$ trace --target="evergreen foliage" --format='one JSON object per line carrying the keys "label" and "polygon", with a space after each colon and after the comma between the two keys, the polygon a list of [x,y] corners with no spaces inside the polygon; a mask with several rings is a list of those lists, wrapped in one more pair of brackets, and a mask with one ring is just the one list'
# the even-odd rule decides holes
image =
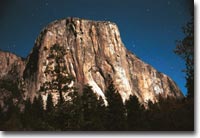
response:
{"label": "evergreen foliage", "polygon": [[53,102],[52,95],[50,92],[47,97],[46,110],[47,113],[49,113],[53,111],[54,110],[54,106]]}
{"label": "evergreen foliage", "polygon": [[186,82],[187,94],[188,98],[194,98],[194,16],[192,13],[192,18],[190,22],[189,22],[183,27],[183,31],[185,35],[185,38],[182,40],[177,41],[177,45],[175,51],[175,53],[181,57],[185,61],[186,69],[184,69],[184,71],[186,74]]}
{"label": "evergreen foliage", "polygon": [[63,97],[63,93],[69,92],[70,91],[69,84],[74,80],[73,76],[68,74],[67,71],[65,63],[64,64],[65,60],[64,58],[66,54],[66,51],[63,46],[57,45],[59,44],[54,44],[50,49],[49,56],[48,54],[47,60],[49,61],[44,72],[47,78],[47,76],[48,76],[52,78],[51,81],[48,81],[44,82],[40,89],[41,92],[52,92],[54,91],[59,93],[60,98],[60,102],[63,103],[64,101]]}
{"label": "evergreen foliage", "polygon": [[126,115],[127,124],[127,128],[131,130],[138,130],[142,129],[141,123],[142,125],[141,121],[143,121],[143,114],[144,110],[143,106],[141,106],[137,97],[135,96],[130,95],[129,100],[125,101],[127,102],[125,103],[127,116]]}
{"label": "evergreen foliage", "polygon": [[121,97],[117,90],[114,87],[113,83],[111,82],[107,89],[105,94],[107,99],[108,105],[106,108],[106,120],[107,124],[106,125],[106,129],[109,130],[113,131],[114,130],[121,130],[125,129],[125,108]]}
{"label": "evergreen foliage", "polygon": [[105,106],[103,99],[101,97],[97,97],[92,91],[90,86],[85,86],[83,90],[84,94],[82,96],[77,93],[73,93],[75,99],[66,101],[61,104],[53,105],[52,99],[50,95],[48,97],[46,109],[44,109],[40,96],[34,98],[33,103],[28,98],[23,105],[25,105],[23,111],[20,111],[20,109],[17,105],[13,104],[12,99],[5,103],[10,106],[6,109],[0,108],[0,130],[19,130],[34,131],[38,130],[43,131],[70,131],[91,130],[100,131],[104,130],[109,131],[117,131],[121,130],[132,131],[194,131],[194,107],[193,109],[194,103],[191,98],[187,99],[180,100],[170,99],[171,98],[166,99],[162,98],[159,103],[149,102],[148,108],[146,109],[139,103],[136,96],[130,96],[129,100],[125,101],[125,106],[123,105],[121,100],[118,96],[117,92],[112,85],[108,89],[114,96],[109,95],[108,106]]}
{"label": "evergreen foliage", "polygon": [[104,104],[102,99],[100,96],[99,101],[97,95],[93,92],[91,86],[85,85],[85,87],[83,89],[83,94],[81,98],[82,100],[82,111],[83,115],[82,126],[82,130],[102,130],[103,128],[102,120],[103,114],[102,115]]}

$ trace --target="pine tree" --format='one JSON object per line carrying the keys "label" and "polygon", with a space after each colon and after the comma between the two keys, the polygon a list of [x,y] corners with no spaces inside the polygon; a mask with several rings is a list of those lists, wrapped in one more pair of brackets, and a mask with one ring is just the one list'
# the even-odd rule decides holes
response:
{"label": "pine tree", "polygon": [[56,105],[54,116],[54,126],[55,130],[62,131],[70,130],[69,122],[70,120],[70,110],[68,102],[64,101],[65,102]]}
{"label": "pine tree", "polygon": [[52,116],[47,117],[51,120],[48,121],[49,125],[48,126],[53,130],[71,131],[74,130],[80,130],[80,122],[81,110],[80,101],[80,97],[75,89],[73,89],[73,91],[68,92],[68,100],[62,102],[62,103],[60,102],[55,106],[53,111],[52,112]]}
{"label": "pine tree", "polygon": [[46,76],[51,78],[51,81],[48,81],[44,82],[40,89],[40,91],[45,92],[58,92],[59,94],[60,99],[60,103],[63,103],[64,101],[63,97],[63,93],[65,93],[69,91],[70,90],[69,85],[74,79],[72,75],[68,74],[67,71],[65,63],[65,59],[64,58],[66,54],[66,51],[63,46],[59,46],[58,44],[54,44],[50,49],[50,52],[48,57],[47,58],[48,62],[49,61],[44,72]]}
{"label": "pine tree", "polygon": [[185,62],[186,68],[184,71],[186,74],[186,86],[188,93],[187,93],[188,98],[194,98],[194,16],[192,13],[192,18],[190,22],[188,22],[186,26],[183,27],[183,31],[185,35],[186,35],[184,39],[182,40],[177,41],[177,45],[175,51],[176,54],[183,58]]}
{"label": "pine tree", "polygon": [[25,106],[24,105],[24,110],[22,115],[22,119],[23,129],[29,131],[27,130],[32,130],[32,124],[34,123],[33,118],[32,110],[32,106],[30,98],[26,99],[24,104]]}
{"label": "pine tree", "polygon": [[129,99],[126,101],[125,106],[126,104],[127,118],[127,124],[128,130],[139,130],[141,129],[142,117],[143,113],[142,115],[143,110],[141,106],[137,97],[132,95],[130,95]]}
{"label": "pine tree", "polygon": [[52,95],[50,92],[47,97],[46,106],[45,114],[44,118],[45,122],[45,130],[49,130],[53,131],[56,130],[54,126],[55,124],[54,119],[55,121],[54,117],[55,119],[55,108],[53,102]]}
{"label": "pine tree", "polygon": [[53,111],[54,110],[54,106],[53,102],[52,95],[50,92],[47,97],[46,110],[47,113],[49,113]]}
{"label": "pine tree", "polygon": [[87,85],[85,85],[83,89],[83,94],[81,98],[82,102],[82,108],[83,116],[82,129],[85,130],[94,130],[96,115],[97,101],[97,97],[96,95],[92,90],[91,86]]}
{"label": "pine tree", "polygon": [[111,82],[106,91],[106,97],[108,104],[106,111],[106,120],[107,124],[106,125],[106,129],[109,130],[115,131],[118,130],[122,130],[126,129],[125,120],[125,108],[121,97],[117,90],[114,87],[113,82]]}
{"label": "pine tree", "polygon": [[106,108],[105,103],[102,97],[100,96],[98,99],[97,104],[96,113],[95,117],[96,115],[95,126],[95,130],[100,130],[98,131],[105,130],[106,130],[105,127],[106,121],[105,123],[106,119],[106,115],[105,117],[106,112]]}
{"label": "pine tree", "polygon": [[34,98],[33,102],[31,107],[33,108],[31,110],[33,122],[32,127],[33,130],[43,130],[45,129],[44,126],[45,128],[44,123],[44,113],[43,100],[41,95],[38,95],[40,96]]}
{"label": "pine tree", "polygon": [[82,111],[81,104],[81,98],[76,89],[75,89],[68,94],[68,95],[71,99],[68,101],[67,102],[69,106],[68,105],[69,110],[68,114],[69,112],[68,128],[70,130],[80,130],[81,126],[81,116],[82,118],[81,109]]}
{"label": "pine tree", "polygon": [[43,104],[43,100],[41,95],[39,95],[39,96],[34,98],[32,106],[32,110],[35,114],[36,116],[34,117],[42,117],[43,115],[44,108]]}

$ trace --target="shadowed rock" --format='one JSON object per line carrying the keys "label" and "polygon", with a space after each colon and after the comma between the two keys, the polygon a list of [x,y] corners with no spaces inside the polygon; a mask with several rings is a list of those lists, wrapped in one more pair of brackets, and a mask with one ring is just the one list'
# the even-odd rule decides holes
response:
{"label": "shadowed rock", "polygon": [[[43,29],[36,41],[33,49],[27,59],[25,69],[23,73],[27,95],[27,96],[31,97],[35,96],[44,82],[53,79],[45,75],[44,71],[50,61],[48,58],[51,47],[55,44],[62,46],[66,50],[66,54],[63,58],[65,59],[65,64],[67,68],[67,72],[75,77],[75,81],[73,85],[81,89],[84,84],[89,84],[96,93],[105,99],[104,92],[110,81],[112,79],[116,88],[124,100],[128,99],[130,95],[136,95],[139,99],[141,103],[146,102],[149,100],[157,101],[157,96],[161,95],[164,97],[170,96],[176,98],[182,98],[183,96],[180,90],[172,79],[156,70],[150,65],[145,63],[126,49],[121,39],[117,25],[113,23],[105,21],[94,21],[76,18],[68,18],[66,19],[58,20],[51,23]],[[53,99],[57,99],[57,95],[55,94]]]}

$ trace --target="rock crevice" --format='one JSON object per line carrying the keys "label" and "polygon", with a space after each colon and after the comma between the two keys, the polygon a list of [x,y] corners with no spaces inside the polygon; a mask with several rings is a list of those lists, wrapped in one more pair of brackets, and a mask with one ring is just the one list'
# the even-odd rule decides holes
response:
{"label": "rock crevice", "polygon": [[[162,95],[165,97],[170,96],[176,98],[182,98],[183,96],[181,92],[173,80],[161,73],[160,73],[151,66],[145,63],[126,49],[120,37],[120,33],[116,24],[110,22],[85,20],[77,18],[68,18],[66,19],[58,20],[51,23],[44,28],[36,41],[33,49],[23,66],[25,70],[21,69],[19,74],[23,74],[25,82],[27,95],[31,97],[37,94],[43,81],[48,79],[44,74],[44,69],[46,66],[44,62],[50,62],[47,58],[49,54],[49,49],[55,44],[57,44],[66,50],[65,65],[67,66],[68,74],[72,74],[75,78],[75,85],[81,87],[85,84],[89,84],[98,95],[105,97],[104,93],[110,79],[112,79],[115,86],[124,101],[129,98],[129,95],[136,95],[141,102],[146,102],[149,100],[156,101],[158,95]],[[2,71],[1,76],[6,73],[6,71]],[[31,78],[35,78],[32,81]]]}

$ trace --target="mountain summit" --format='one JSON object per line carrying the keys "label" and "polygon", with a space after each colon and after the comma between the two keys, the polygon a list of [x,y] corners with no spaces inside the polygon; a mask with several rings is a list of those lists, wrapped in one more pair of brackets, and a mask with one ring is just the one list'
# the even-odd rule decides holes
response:
{"label": "mountain summit", "polygon": [[[67,76],[71,75],[75,79],[67,85],[70,87],[74,86],[81,90],[84,84],[87,84],[91,86],[94,92],[106,99],[104,93],[111,80],[124,101],[129,98],[130,95],[136,95],[142,104],[149,100],[156,101],[159,95],[166,97],[182,98],[184,96],[173,80],[164,74],[159,72],[150,65],[144,62],[126,49],[121,39],[117,25],[108,21],[95,21],[76,18],[66,18],[68,19],[57,20],[51,23],[44,28],[35,42],[35,44],[30,54],[25,61],[21,62],[17,57],[16,62],[19,62],[20,68],[24,75],[20,75],[23,81],[24,96],[27,97],[32,98],[39,93],[44,83],[52,81],[55,76],[51,71],[56,70],[56,65],[58,60],[52,55],[57,55],[55,47],[60,50],[60,52],[64,53],[62,57],[60,57],[59,62],[61,61],[66,71],[61,73]],[[1,57],[0,68],[4,67],[5,72],[11,67],[3,65],[7,64],[7,60],[12,57],[8,57],[7,59]],[[59,97],[58,93],[52,91],[53,99],[56,101]],[[42,93],[45,100],[47,93]],[[2,78],[3,72],[0,76]],[[49,69],[49,74],[47,71]]]}

